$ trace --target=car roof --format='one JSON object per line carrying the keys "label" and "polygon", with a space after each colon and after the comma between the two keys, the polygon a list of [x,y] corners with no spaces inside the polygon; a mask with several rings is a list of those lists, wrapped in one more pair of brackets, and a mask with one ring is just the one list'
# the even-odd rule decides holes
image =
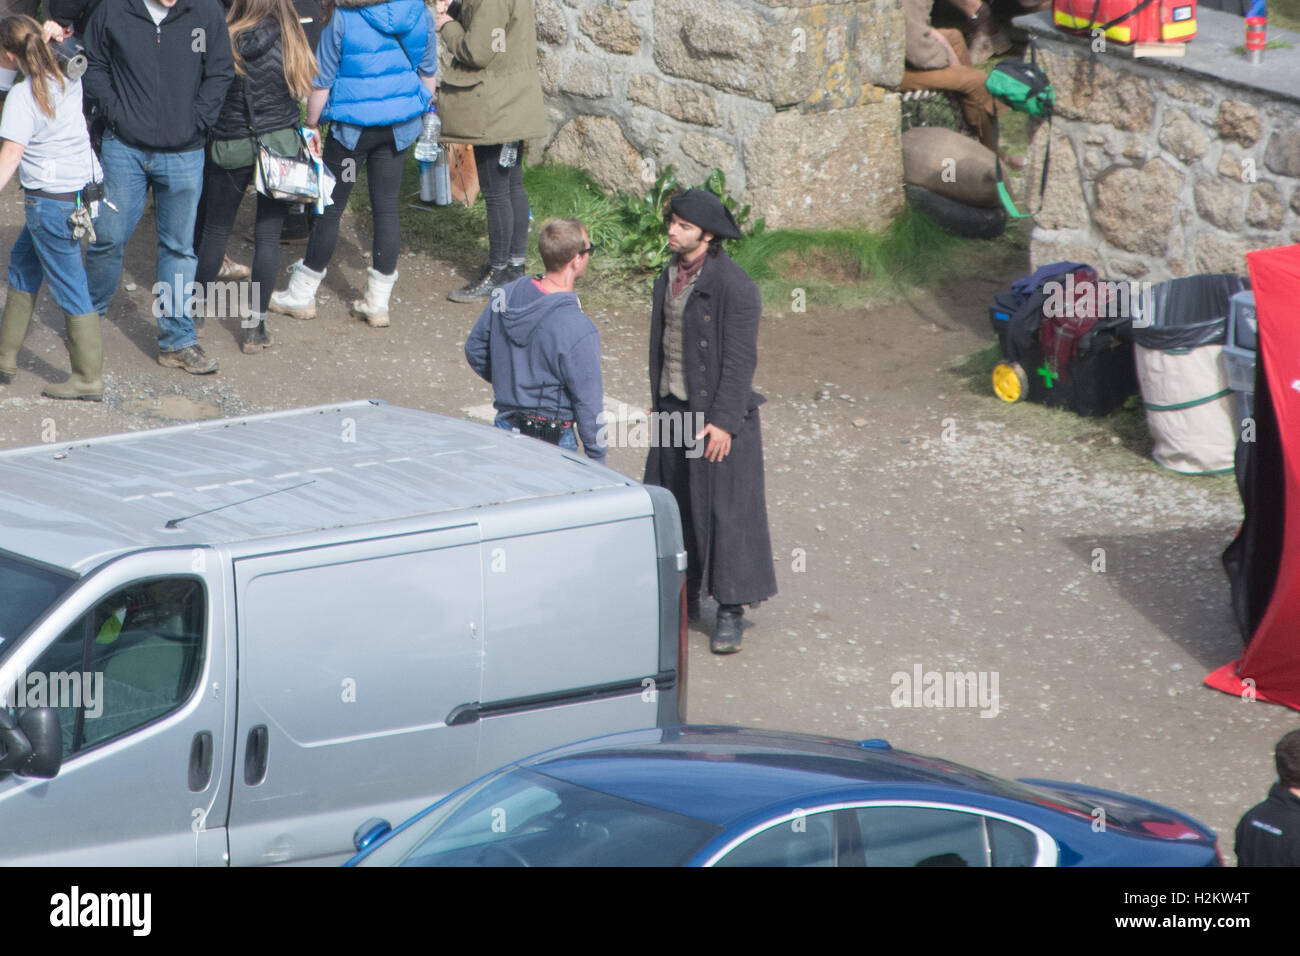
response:
{"label": "car roof", "polygon": [[872,788],[882,797],[906,788],[949,788],[976,795],[1046,803],[1037,794],[1018,784],[939,759],[894,750],[881,742],[867,745],[831,738],[728,727],[695,726],[637,731],[603,737],[540,754],[521,765],[534,771],[650,806],[724,826],[763,809],[849,789]]}
{"label": "car roof", "polygon": [[[481,424],[367,399],[0,452],[0,548],[82,574],[116,554],[143,547],[211,545],[380,522],[526,499],[632,484],[631,480],[550,445]],[[173,530],[166,523],[183,518]]]}

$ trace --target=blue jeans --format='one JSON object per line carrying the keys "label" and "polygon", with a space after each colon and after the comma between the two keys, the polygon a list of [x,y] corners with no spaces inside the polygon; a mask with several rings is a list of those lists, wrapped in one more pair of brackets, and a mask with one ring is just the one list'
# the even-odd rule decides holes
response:
{"label": "blue jeans", "polygon": [[[574,427],[570,426],[562,431],[558,447],[573,451],[578,451],[578,444]],[[504,413],[498,413],[494,422],[496,427],[509,431],[514,431],[514,426],[504,417]]]}
{"label": "blue jeans", "polygon": [[11,288],[34,295],[38,293],[44,280],[48,279],[52,296],[59,307],[68,315],[86,315],[94,311],[88,289],[80,239],[74,239],[68,218],[75,208],[75,202],[55,200],[28,194],[25,198],[25,223],[11,251],[8,272],[8,281]]}
{"label": "blue jeans", "polygon": [[186,289],[194,281],[196,264],[193,241],[197,205],[201,194],[204,159],[204,149],[181,152],[152,152],[132,147],[108,132],[104,133],[101,160],[104,171],[105,198],[117,207],[116,211],[104,201],[96,225],[97,239],[87,249],[86,266],[90,295],[96,311],[105,313],[120,280],[125,247],[142,215],[148,188],[153,190],[157,231],[157,289],[164,293],[156,298],[154,311],[159,327],[159,350],[176,351],[197,343],[192,316],[186,316]]}

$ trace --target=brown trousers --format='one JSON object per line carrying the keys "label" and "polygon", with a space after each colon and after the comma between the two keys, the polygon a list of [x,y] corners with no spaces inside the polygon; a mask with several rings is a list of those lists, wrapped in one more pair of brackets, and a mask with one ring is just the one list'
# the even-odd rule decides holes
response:
{"label": "brown trousers", "polygon": [[959,59],[959,64],[939,69],[921,70],[905,69],[900,87],[902,91],[933,90],[956,93],[960,101],[963,115],[981,142],[990,149],[996,149],[996,139],[992,125],[993,112],[997,105],[985,87],[986,73],[970,65],[970,57],[960,30],[941,28],[940,33],[948,39]]}

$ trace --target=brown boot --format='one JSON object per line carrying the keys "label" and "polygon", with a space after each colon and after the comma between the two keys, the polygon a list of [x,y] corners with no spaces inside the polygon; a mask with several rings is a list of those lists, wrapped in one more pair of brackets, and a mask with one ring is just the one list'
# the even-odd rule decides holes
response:
{"label": "brown boot", "polygon": [[72,373],[65,382],[45,387],[42,394],[50,398],[102,401],[103,395],[102,368],[102,343],[98,313],[67,316],[68,346]]}
{"label": "brown boot", "polygon": [[8,291],[2,318],[0,318],[0,384],[9,384],[17,370],[17,356],[24,342],[34,312],[35,294],[17,291],[11,287]]}

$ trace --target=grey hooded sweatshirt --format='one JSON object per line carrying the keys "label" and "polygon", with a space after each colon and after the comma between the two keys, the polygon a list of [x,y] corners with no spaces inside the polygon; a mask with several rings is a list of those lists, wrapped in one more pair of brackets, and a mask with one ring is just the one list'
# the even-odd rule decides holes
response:
{"label": "grey hooded sweatshirt", "polygon": [[604,464],[607,447],[600,439],[597,417],[603,407],[599,333],[590,319],[582,312],[575,292],[544,293],[531,277],[523,277],[495,292],[487,308],[483,311],[465,343],[465,355],[471,368],[494,387],[494,407],[500,412],[531,411],[551,418],[575,421],[587,457]]}

